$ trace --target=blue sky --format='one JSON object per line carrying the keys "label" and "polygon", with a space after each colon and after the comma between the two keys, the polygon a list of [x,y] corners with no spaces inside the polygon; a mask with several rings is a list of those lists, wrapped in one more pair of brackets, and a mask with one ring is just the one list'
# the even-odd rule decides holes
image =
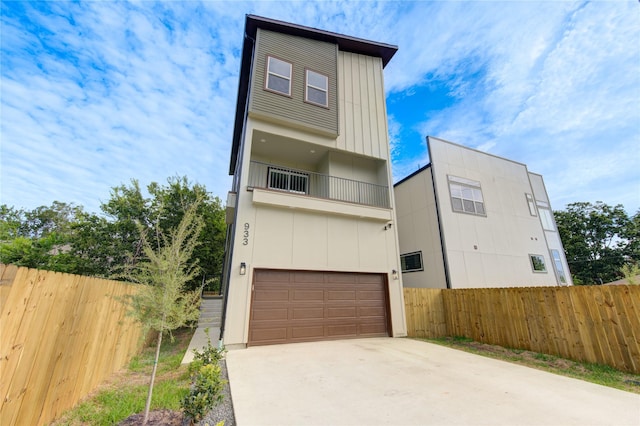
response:
{"label": "blue sky", "polygon": [[187,176],[224,200],[232,182],[227,174],[245,14],[249,13],[395,45],[400,49],[384,71],[395,181],[428,163],[425,136],[435,136],[527,164],[529,170],[543,175],[554,210],[564,209],[568,203],[581,201],[623,204],[630,215],[640,208],[640,2],[623,0],[606,2],[501,2],[483,1],[389,2],[357,1],[247,2],[2,2],[0,109],[0,203],[28,209],[61,201],[84,206],[86,211],[98,213],[100,203],[108,200],[111,188],[137,178],[144,187],[152,181],[164,183],[169,176]]}

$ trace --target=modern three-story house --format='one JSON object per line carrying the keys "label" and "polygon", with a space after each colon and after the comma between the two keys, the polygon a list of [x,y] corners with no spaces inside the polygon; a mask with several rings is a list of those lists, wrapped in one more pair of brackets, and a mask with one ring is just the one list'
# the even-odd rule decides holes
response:
{"label": "modern three-story house", "polygon": [[374,336],[406,336],[398,239],[392,191],[392,177],[382,70],[398,49],[394,46],[250,15],[246,19],[238,96],[229,172],[234,178],[227,202],[228,229],[223,279],[225,302],[222,336],[227,347]]}

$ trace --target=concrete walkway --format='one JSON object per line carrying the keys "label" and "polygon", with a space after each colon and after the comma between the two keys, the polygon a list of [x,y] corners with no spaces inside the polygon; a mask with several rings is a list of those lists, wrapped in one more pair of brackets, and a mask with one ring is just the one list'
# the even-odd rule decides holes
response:
{"label": "concrete walkway", "polygon": [[193,350],[196,349],[200,351],[207,346],[207,334],[204,329],[208,329],[208,335],[211,339],[211,343],[214,347],[218,347],[219,342],[221,318],[222,317],[223,301],[222,297],[205,297],[201,298],[200,315],[198,326],[193,335],[191,341],[182,361],[182,364],[192,363],[194,357]]}
{"label": "concrete walkway", "polygon": [[460,351],[409,339],[376,338],[255,347],[227,352],[226,359],[236,420],[239,426],[258,425],[559,425],[640,425],[640,395],[626,392]]}

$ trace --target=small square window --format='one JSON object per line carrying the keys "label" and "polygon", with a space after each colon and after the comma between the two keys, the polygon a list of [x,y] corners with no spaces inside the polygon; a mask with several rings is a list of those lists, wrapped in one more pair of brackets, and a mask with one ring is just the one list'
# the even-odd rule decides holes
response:
{"label": "small square window", "polygon": [[306,80],[305,101],[311,103],[326,107],[328,107],[328,77],[322,74],[310,70],[306,70]]}
{"label": "small square window", "polygon": [[545,258],[541,255],[537,255],[531,254],[533,255],[529,255],[533,272],[546,273],[547,271],[544,259]]}
{"label": "small square window", "polygon": [[267,67],[265,87],[267,90],[288,96],[291,96],[291,86],[292,64],[274,57],[267,56]]}
{"label": "small square window", "polygon": [[424,270],[422,256],[422,251],[412,252],[414,253],[403,254],[400,256],[401,262],[401,268],[402,272],[409,272],[422,271]]}

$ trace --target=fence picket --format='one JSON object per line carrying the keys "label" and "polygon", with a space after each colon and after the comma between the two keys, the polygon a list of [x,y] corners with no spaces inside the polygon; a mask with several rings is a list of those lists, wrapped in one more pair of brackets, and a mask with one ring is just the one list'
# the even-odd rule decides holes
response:
{"label": "fence picket", "polygon": [[[555,355],[571,359],[609,365],[620,370],[640,373],[640,286],[618,286],[501,288],[491,289],[449,289],[405,288],[405,296],[408,331],[409,336],[466,336],[478,341]],[[416,303],[417,299],[429,302]],[[432,315],[425,314],[427,309]]]}
{"label": "fence picket", "polygon": [[31,269],[0,265],[2,293],[0,360],[2,375],[0,386],[0,425],[46,425],[72,406],[116,370],[123,367],[130,358],[138,352],[142,328],[125,316],[126,307],[111,296],[133,293],[135,286],[120,282]]}

